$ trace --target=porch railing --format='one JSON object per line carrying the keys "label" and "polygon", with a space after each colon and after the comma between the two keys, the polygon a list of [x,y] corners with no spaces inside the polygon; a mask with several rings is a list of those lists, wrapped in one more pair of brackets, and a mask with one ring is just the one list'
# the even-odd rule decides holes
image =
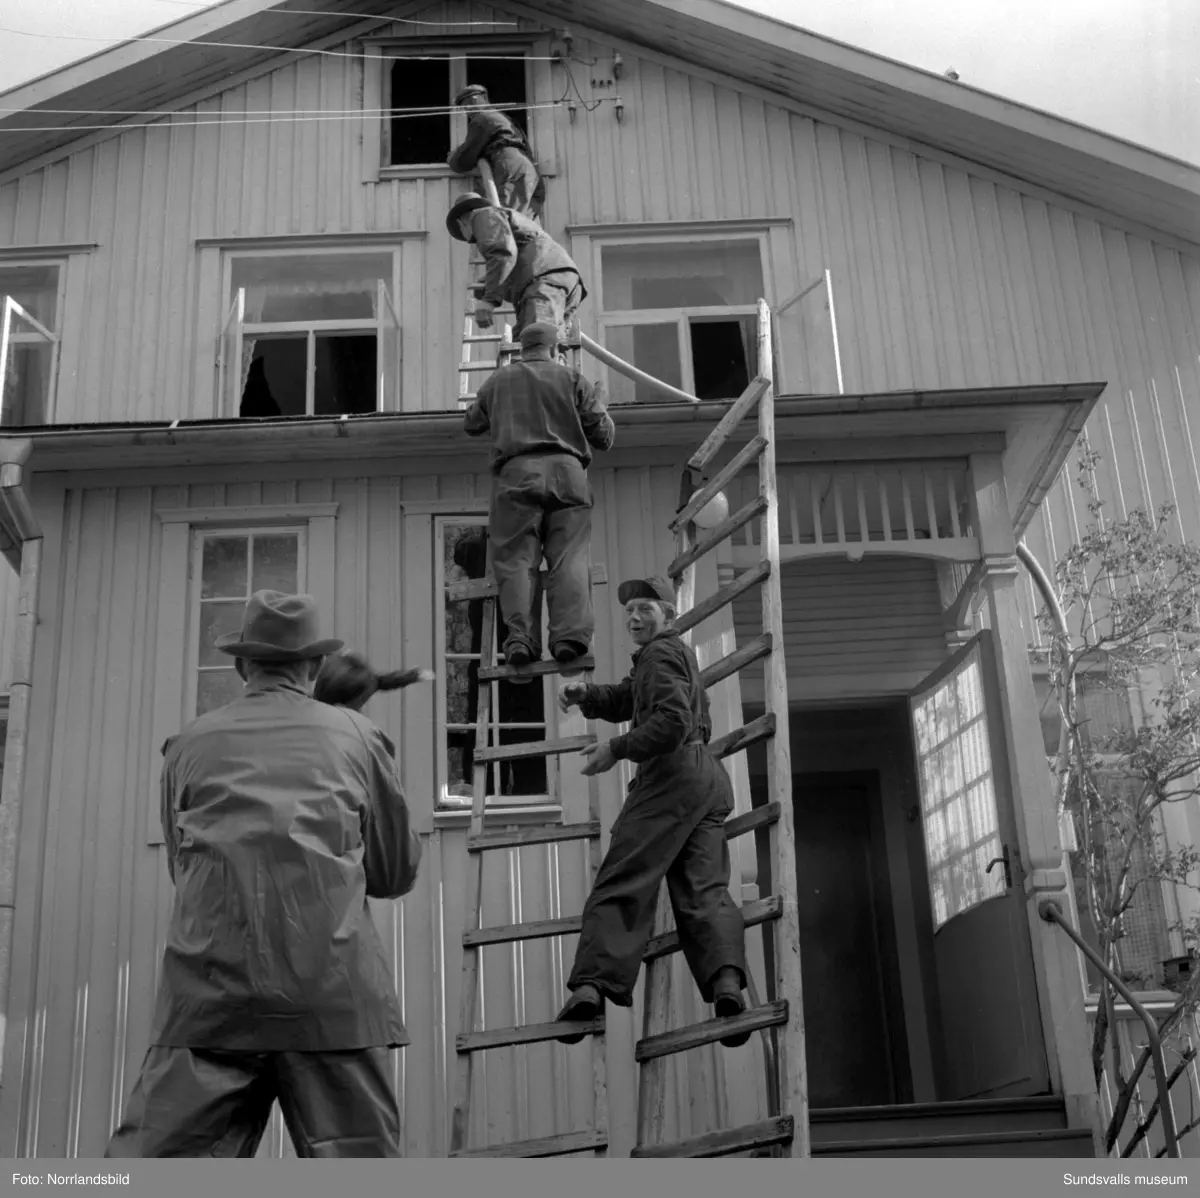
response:
{"label": "porch railing", "polygon": [[[1170,1082],[1157,1023],[1151,1014],[1138,1002],[1133,993],[1066,919],[1060,905],[1052,899],[1043,899],[1038,906],[1039,915],[1044,921],[1058,925],[1124,1000],[1145,1026],[1157,1091],[1160,1118],[1165,1145],[1165,1155],[1170,1158],[1180,1158],[1177,1133],[1170,1097]],[[1112,1035],[1118,1034],[1114,1027]]]}

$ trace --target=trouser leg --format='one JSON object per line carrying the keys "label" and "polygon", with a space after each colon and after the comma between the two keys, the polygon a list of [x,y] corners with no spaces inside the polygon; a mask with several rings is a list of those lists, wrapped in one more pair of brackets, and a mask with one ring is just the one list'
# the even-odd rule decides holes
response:
{"label": "trouser leg", "polygon": [[538,616],[538,574],[542,557],[541,530],[544,514],[539,477],[518,459],[507,464],[495,478],[489,516],[489,535],[492,545],[492,569],[497,585],[501,611],[507,630],[504,653],[520,645],[536,660],[541,656],[540,620]]}
{"label": "trouser leg", "polygon": [[154,1046],[149,1049],[120,1125],[113,1134],[104,1154],[106,1158],[253,1157],[264,1134],[275,1095],[267,1054],[234,1053],[177,1047]]}
{"label": "trouser leg", "polygon": [[535,216],[537,206],[535,200],[539,178],[538,171],[532,162],[519,150],[514,147],[507,147],[494,153],[489,160],[501,205],[527,216]]}
{"label": "trouser leg", "polygon": [[538,322],[549,323],[558,328],[560,339],[565,339],[569,323],[581,302],[582,292],[576,275],[566,272],[536,280],[524,291],[515,306],[515,325],[513,335],[517,340],[522,329],[528,324]]}
{"label": "trouser leg", "polygon": [[592,498],[584,467],[575,457],[563,455],[550,461],[549,504],[543,527],[543,551],[548,568],[546,584],[547,591],[549,643],[552,653],[560,644],[571,642],[586,650],[594,632],[594,619],[590,583],[590,542]]}
{"label": "trouser leg", "polygon": [[280,1106],[298,1156],[308,1158],[401,1157],[399,1109],[393,1081],[391,1050],[382,1047],[339,1052],[291,1052],[277,1054],[275,1066]]}

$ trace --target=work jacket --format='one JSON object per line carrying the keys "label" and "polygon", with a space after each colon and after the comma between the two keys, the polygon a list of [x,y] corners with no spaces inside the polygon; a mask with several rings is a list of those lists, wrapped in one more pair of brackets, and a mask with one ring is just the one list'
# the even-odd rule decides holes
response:
{"label": "work jacket", "polygon": [[413,834],[390,740],[362,714],[321,703],[290,683],[271,681],[248,687],[240,698],[197,719],[164,746],[161,811],[167,865],[176,893],[165,949],[151,1044],[249,1051],[335,1051],[408,1044],[392,976],[366,899],[400,897],[414,886],[422,849]]}
{"label": "work jacket", "polygon": [[577,283],[581,288],[580,302],[587,294],[578,267],[564,249],[533,220],[513,211],[490,205],[474,210],[472,225],[475,242],[487,265],[482,299],[496,306],[506,301],[518,306],[525,291],[532,283],[549,275],[569,289]]}
{"label": "work jacket", "polygon": [[451,152],[447,162],[451,169],[463,174],[474,169],[480,158],[488,159],[490,155],[503,148],[516,148],[532,162],[533,155],[525,137],[517,126],[504,114],[492,108],[477,108],[472,110],[468,125],[467,135],[463,142]]}

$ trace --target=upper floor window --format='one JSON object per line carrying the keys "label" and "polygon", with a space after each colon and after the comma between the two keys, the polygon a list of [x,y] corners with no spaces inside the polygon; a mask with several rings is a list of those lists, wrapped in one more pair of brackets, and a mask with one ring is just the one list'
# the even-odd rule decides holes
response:
{"label": "upper floor window", "polygon": [[254,530],[239,529],[197,532],[192,577],[193,664],[189,689],[190,716],[199,716],[238,697],[243,685],[234,665],[234,659],[214,647],[217,638],[240,629],[247,598],[257,590],[268,589],[293,594],[303,590],[305,537],[302,530],[294,528],[266,528]]}
{"label": "upper floor window", "polygon": [[58,360],[62,270],[59,263],[13,263],[0,263],[0,377],[3,381],[0,427],[28,427],[48,424]]}
{"label": "upper floor window", "polygon": [[[438,572],[438,651],[437,690],[438,784],[439,806],[446,808],[470,808],[472,800],[474,750],[476,745],[479,689],[478,673],[481,665],[483,600],[446,603],[444,585],[485,576],[486,552],[486,516],[437,519],[435,543]],[[491,686],[491,743],[505,745],[546,739],[554,734],[547,718],[552,709],[550,681],[539,679],[519,686],[504,682],[484,683]],[[488,805],[529,806],[549,803],[556,792],[554,772],[558,763],[552,758],[534,757],[496,763],[488,767]],[[506,630],[499,620],[489,664],[494,664]]]}
{"label": "upper floor window", "polygon": [[[395,58],[386,64],[387,96],[384,108],[390,115],[384,125],[385,151],[382,160],[386,166],[445,166],[449,153],[466,135],[466,115],[448,111],[461,89],[476,84],[486,88],[490,99],[529,137],[528,110],[506,106],[528,104],[529,88],[523,46],[479,46],[477,57],[462,49],[444,51],[391,47],[384,51]],[[411,110],[440,108],[445,110],[422,113]],[[429,55],[405,59],[404,54]]]}
{"label": "upper floor window", "polygon": [[220,403],[225,414],[247,417],[349,415],[399,409],[400,331],[392,296],[396,263],[393,249],[350,250],[325,249],[230,255],[227,264],[229,306],[223,330],[219,364]]}
{"label": "upper floor window", "polygon": [[[605,347],[640,369],[700,399],[721,400],[738,398],[757,371],[757,301],[764,296],[763,241],[757,236],[733,238],[716,236],[670,241],[607,242],[599,245],[600,323]],[[655,399],[653,390],[609,371],[609,391],[615,403]]]}

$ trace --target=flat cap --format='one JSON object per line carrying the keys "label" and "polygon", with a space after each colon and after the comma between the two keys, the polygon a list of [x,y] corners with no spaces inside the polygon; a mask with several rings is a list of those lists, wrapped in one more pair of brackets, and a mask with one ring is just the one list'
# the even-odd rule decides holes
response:
{"label": "flat cap", "polygon": [[548,322],[535,322],[525,326],[520,333],[519,338],[521,346],[544,346],[552,348],[557,346],[559,339],[559,330],[555,325]]}
{"label": "flat cap", "polygon": [[618,601],[623,604],[635,599],[647,599],[674,605],[676,601],[675,587],[669,580],[661,576],[655,575],[647,578],[627,580],[620,584],[618,590]]}

